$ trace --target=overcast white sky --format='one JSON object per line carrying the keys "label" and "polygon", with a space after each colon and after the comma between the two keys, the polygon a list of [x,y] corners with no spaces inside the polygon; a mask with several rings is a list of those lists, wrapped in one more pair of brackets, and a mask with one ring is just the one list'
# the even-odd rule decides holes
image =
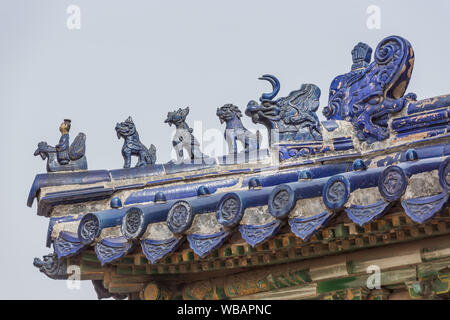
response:
{"label": "overcast white sky", "polygon": [[[96,299],[91,282],[83,282],[80,290],[68,290],[65,282],[49,279],[32,266],[33,258],[48,253],[45,243],[48,219],[36,216],[36,207],[26,208],[26,198],[35,174],[45,172],[45,162],[33,155],[37,142],[44,140],[53,145],[59,140],[58,126],[63,118],[72,118],[72,138],[80,131],[87,133],[87,156],[90,169],[112,169],[122,167],[123,161],[120,153],[122,142],[117,139],[114,129],[115,123],[132,115],[144,144],[157,146],[158,163],[170,160],[170,127],[163,123],[167,112],[179,107],[191,106],[188,122],[202,121],[204,129],[221,127],[215,114],[216,108],[226,103],[233,103],[244,109],[249,100],[258,98],[269,86],[256,78],[266,73],[277,75],[281,82],[280,97],[298,88],[303,83],[314,83],[322,89],[320,114],[327,101],[329,84],[335,76],[348,71],[351,65],[351,50],[358,41],[366,42],[374,49],[379,41],[386,36],[395,34],[408,38],[417,56],[408,92],[416,92],[419,99],[450,93],[450,61],[449,57],[450,1],[381,1],[377,0],[331,1],[289,1],[237,0],[217,1],[59,0],[1,0],[0,5],[0,93],[1,131],[0,190],[1,197],[0,248],[0,299]],[[66,9],[73,3],[81,8],[81,30],[68,30]],[[381,10],[381,29],[370,29],[365,25],[369,15],[365,12],[369,5],[377,5]],[[257,128],[246,116],[243,121],[248,128]]]}

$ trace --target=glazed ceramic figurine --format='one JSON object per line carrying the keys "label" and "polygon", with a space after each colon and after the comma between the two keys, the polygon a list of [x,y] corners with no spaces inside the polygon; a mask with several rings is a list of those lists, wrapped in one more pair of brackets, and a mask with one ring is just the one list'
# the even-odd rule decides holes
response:
{"label": "glazed ceramic figurine", "polygon": [[217,108],[216,114],[219,118],[221,123],[226,122],[226,129],[224,135],[226,141],[228,146],[228,150],[229,154],[237,153],[237,141],[241,142],[245,152],[247,153],[251,150],[255,150],[259,149],[261,138],[259,131],[254,134],[244,127],[241,120],[242,114],[238,107],[232,104],[224,104],[221,108]]}
{"label": "glazed ceramic figurine", "polygon": [[263,93],[260,99],[260,104],[253,100],[248,103],[245,113],[250,117],[254,123],[260,123],[267,127],[270,133],[269,137],[272,144],[272,138],[275,130],[279,135],[279,140],[284,141],[309,141],[322,140],[322,136],[320,130],[320,124],[316,112],[319,106],[320,90],[315,84],[303,84],[299,90],[292,91],[288,96],[274,100],[280,89],[280,82],[274,75],[265,75],[258,79],[269,81],[274,89],[271,93]]}
{"label": "glazed ceramic figurine", "polygon": [[71,120],[67,119],[64,119],[59,128],[61,133],[61,137],[58,144],[53,147],[49,145],[44,141],[40,142],[37,149],[34,153],[35,156],[40,155],[43,160],[47,159],[47,172],[82,170],[87,170],[87,161],[85,155],[85,149],[86,135],[83,133],[79,133],[71,145],[70,143],[69,134],[71,126]]}
{"label": "glazed ceramic figurine", "polygon": [[131,117],[129,117],[123,122],[117,123],[115,128],[118,138],[124,138],[124,143],[122,149],[122,155],[124,159],[124,168],[130,168],[131,164],[131,156],[138,156],[138,161],[136,167],[151,165],[156,162],[156,147],[152,144],[148,150],[144,144],[140,141],[139,136],[133,121]]}
{"label": "glazed ceramic figurine", "polygon": [[191,163],[195,160],[200,160],[201,164],[202,159],[207,157],[203,155],[199,148],[200,144],[199,143],[192,133],[193,129],[189,127],[186,122],[186,118],[189,113],[189,106],[183,109],[179,108],[177,111],[169,112],[165,121],[167,123],[170,125],[174,124],[176,128],[176,132],[172,140],[172,143],[175,150],[177,158],[175,163],[183,163],[184,149],[188,152]]}

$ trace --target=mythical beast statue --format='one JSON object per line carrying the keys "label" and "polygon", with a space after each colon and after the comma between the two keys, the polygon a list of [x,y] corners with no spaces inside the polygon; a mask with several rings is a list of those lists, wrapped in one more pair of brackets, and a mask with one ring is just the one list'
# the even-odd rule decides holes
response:
{"label": "mythical beast statue", "polygon": [[241,119],[242,114],[238,107],[232,104],[226,104],[221,107],[217,109],[216,115],[218,116],[221,123],[226,122],[226,127],[224,137],[226,141],[228,146],[228,150],[229,154],[237,153],[237,141],[241,142],[244,148],[244,151],[247,153],[253,150],[258,150],[260,145],[261,140],[261,136],[258,130],[255,135],[243,126]]}
{"label": "mythical beast statue", "polygon": [[117,123],[115,128],[118,138],[124,138],[124,143],[122,149],[122,155],[124,159],[124,168],[130,168],[131,164],[131,156],[138,156],[138,161],[136,167],[152,165],[156,162],[156,147],[152,144],[149,149],[140,141],[139,136],[134,123],[131,117],[129,117],[123,122]]}
{"label": "mythical beast statue", "polygon": [[274,133],[277,132],[281,141],[301,141],[322,140],[319,119],[315,113],[319,106],[320,90],[315,84],[303,84],[299,90],[290,92],[288,96],[274,100],[280,89],[280,84],[278,79],[272,75],[265,75],[258,79],[270,81],[274,90],[270,93],[263,93],[260,99],[260,104],[253,100],[248,103],[245,113],[250,117],[254,123],[260,123],[266,126],[269,131],[270,144],[273,144]]}
{"label": "mythical beast statue", "polygon": [[324,116],[329,120],[346,120],[352,123],[356,131],[358,139],[370,143],[387,139],[389,135],[388,124],[389,115],[401,111],[409,101],[415,101],[416,95],[412,93],[404,95],[410,80],[414,62],[414,53],[410,43],[406,39],[396,36],[391,36],[382,40],[378,45],[374,54],[374,61],[370,63],[372,50],[367,44],[359,43],[355,46],[352,52],[353,64],[352,69],[349,73],[336,77],[331,84],[328,104],[323,111]]}
{"label": "mythical beast statue", "polygon": [[171,125],[175,125],[176,131],[172,141],[173,146],[176,152],[177,158],[175,162],[177,164],[182,164],[184,157],[184,148],[188,152],[191,162],[197,160],[201,163],[204,158],[209,158],[201,152],[199,147],[200,145],[199,143],[192,133],[193,131],[186,122],[186,118],[189,113],[189,106],[183,109],[179,108],[178,110],[168,113],[165,123],[168,123],[171,127]]}

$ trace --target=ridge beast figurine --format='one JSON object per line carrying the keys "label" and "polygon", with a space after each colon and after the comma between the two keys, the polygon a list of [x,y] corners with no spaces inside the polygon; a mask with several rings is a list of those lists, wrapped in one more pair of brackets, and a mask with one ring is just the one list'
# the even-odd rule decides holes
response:
{"label": "ridge beast figurine", "polygon": [[299,90],[290,92],[288,96],[273,100],[280,90],[280,82],[274,75],[263,75],[259,80],[267,80],[272,84],[273,90],[271,93],[263,93],[260,99],[260,104],[253,100],[248,103],[245,113],[250,117],[254,123],[260,123],[267,127],[269,131],[270,144],[272,145],[275,132],[279,133],[279,140],[284,141],[309,141],[322,140],[319,120],[315,113],[319,106],[320,90],[315,84],[303,84]]}
{"label": "ridge beast figurine", "polygon": [[410,43],[406,39],[396,36],[390,36],[381,41],[376,48],[374,55],[374,61],[370,63],[372,49],[367,44],[359,43],[355,46],[352,52],[353,66],[349,73],[336,77],[331,84],[328,104],[323,111],[324,116],[329,120],[346,120],[351,122],[355,128],[358,139],[370,143],[387,139],[389,135],[388,124],[389,114],[401,111],[409,101],[416,101],[416,95],[412,93],[404,95],[410,80],[414,62],[414,53]]}
{"label": "ridge beast figurine", "polygon": [[85,147],[86,135],[83,133],[79,133],[74,140],[72,144],[70,144],[69,133],[71,126],[71,119],[64,119],[59,128],[61,133],[61,137],[58,144],[53,147],[49,145],[44,141],[39,142],[37,150],[34,153],[35,156],[40,155],[43,160],[47,159],[47,172],[82,170],[87,170],[87,161],[85,155]]}
{"label": "ridge beast figurine", "polygon": [[175,125],[176,131],[172,141],[173,146],[176,152],[176,156],[177,158],[175,162],[177,164],[181,164],[183,161],[184,155],[183,148],[188,152],[191,162],[195,160],[200,160],[200,163],[204,158],[208,158],[200,150],[199,143],[192,133],[193,129],[189,127],[187,123],[185,122],[186,118],[189,113],[189,106],[183,109],[179,108],[178,110],[168,113],[165,123],[168,123],[171,127],[171,125]]}
{"label": "ridge beast figurine", "polygon": [[228,146],[228,150],[229,154],[237,153],[237,141],[241,141],[245,153],[248,153],[253,150],[259,150],[261,138],[259,131],[255,134],[250,131],[244,127],[241,120],[242,114],[238,107],[232,104],[226,104],[221,107],[217,109],[216,115],[218,116],[221,123],[226,122],[226,127],[224,137],[226,141]]}
{"label": "ridge beast figurine", "polygon": [[138,156],[138,161],[136,167],[152,165],[156,162],[156,148],[152,143],[149,149],[140,141],[139,136],[134,123],[131,117],[129,117],[123,122],[117,123],[115,128],[118,138],[124,138],[124,143],[122,149],[122,155],[124,159],[124,168],[130,168],[131,164],[131,156]]}

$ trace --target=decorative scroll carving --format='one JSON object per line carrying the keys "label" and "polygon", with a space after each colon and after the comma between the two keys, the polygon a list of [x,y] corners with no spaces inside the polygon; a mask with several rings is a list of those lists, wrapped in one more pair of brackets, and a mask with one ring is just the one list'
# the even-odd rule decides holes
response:
{"label": "decorative scroll carving", "polygon": [[239,230],[241,234],[243,239],[253,247],[275,235],[278,231],[281,225],[281,221],[275,220],[267,224],[259,226],[251,225],[240,225]]}
{"label": "decorative scroll carving", "polygon": [[193,219],[193,212],[191,207],[188,202],[181,200],[175,203],[171,208],[168,214],[167,219],[167,223],[169,228],[173,233],[178,234],[182,233],[189,229],[192,223]]}
{"label": "decorative scroll carving", "polygon": [[271,193],[269,197],[268,204],[268,210],[270,214],[276,218],[283,219],[287,217],[295,204],[295,197],[294,192],[289,185],[284,184],[276,187]]}
{"label": "decorative scroll carving", "polygon": [[280,98],[276,100],[272,100],[278,93],[280,88],[280,84],[277,78],[272,75],[265,75],[258,79],[269,81],[273,87],[273,92],[269,94],[263,94],[260,99],[261,105],[252,100],[248,104],[245,113],[250,117],[254,123],[260,123],[267,127],[269,131],[270,144],[272,144],[273,134],[278,133],[281,141],[291,140],[296,141],[303,141],[322,140],[322,136],[320,130],[320,124],[316,112],[319,106],[320,89],[313,84],[303,84],[299,90],[293,91],[286,97]]}
{"label": "decorative scroll carving", "polygon": [[319,153],[323,153],[331,150],[330,146],[324,146],[320,143],[317,144],[314,143],[289,145],[282,144],[278,145],[279,155],[279,160],[281,161],[290,159],[294,158],[299,158],[314,155]]}
{"label": "decorative scroll carving", "polygon": [[108,263],[117,259],[127,254],[131,250],[133,246],[132,242],[128,241],[125,237],[116,237],[114,238],[107,238],[103,239],[98,243],[96,244],[95,249],[96,254],[98,258],[102,265]]}
{"label": "decorative scroll carving", "polygon": [[449,199],[449,193],[443,193],[434,196],[405,200],[401,202],[404,209],[407,215],[414,221],[418,223],[422,223],[431,218],[436,214],[442,210],[447,204]]}
{"label": "decorative scroll carving", "polygon": [[117,123],[115,128],[118,138],[124,138],[124,143],[122,149],[122,155],[124,159],[124,168],[130,168],[131,164],[131,156],[138,156],[138,161],[136,167],[151,165],[156,162],[156,147],[152,144],[148,150],[144,144],[140,141],[139,136],[134,123],[131,117],[129,117],[123,122]]}
{"label": "decorative scroll carving", "polygon": [[207,235],[191,234],[187,236],[190,246],[196,254],[202,258],[204,257],[222,244],[230,235],[230,233],[226,231],[222,231],[211,235]]}
{"label": "decorative scroll carving", "polygon": [[144,253],[147,258],[151,263],[155,263],[162,258],[168,254],[176,250],[182,242],[183,242],[184,238],[171,238],[164,240],[157,240],[149,239],[141,240],[141,246]]}
{"label": "decorative scroll carving", "polygon": [[289,220],[289,224],[293,233],[295,234],[303,240],[306,241],[317,231],[325,225],[332,217],[333,213],[325,211],[315,216],[304,218],[294,218]]}
{"label": "decorative scroll carving", "polygon": [[239,204],[237,199],[233,198],[229,198],[224,201],[222,206],[221,209],[223,219],[228,220],[230,220],[238,213],[239,209]]}
{"label": "decorative scroll carving", "polygon": [[78,253],[83,247],[76,234],[69,233],[62,231],[59,235],[53,242],[54,250],[58,258],[72,255]]}
{"label": "decorative scroll carving", "polygon": [[100,230],[99,222],[96,216],[92,214],[86,214],[82,219],[79,226],[78,233],[80,240],[83,244],[88,244],[92,243],[99,234]]}
{"label": "decorative scroll carving", "polygon": [[348,120],[353,124],[357,132],[358,139],[370,143],[387,139],[389,137],[388,124],[389,114],[401,111],[410,100],[415,100],[415,94],[404,95],[410,79],[414,62],[414,53],[410,44],[406,39],[396,36],[391,36],[382,40],[378,45],[374,55],[375,60],[369,66],[371,49],[368,45],[361,43],[355,46],[352,52],[354,64],[351,72],[337,77],[333,81],[330,87],[330,93],[328,106],[324,108],[323,113],[327,119],[340,120]]}
{"label": "decorative scroll carving", "polygon": [[378,186],[380,194],[388,201],[392,202],[400,199],[406,190],[408,181],[404,172],[400,167],[396,166],[388,166],[382,173],[380,177]]}
{"label": "decorative scroll carving", "polygon": [[216,214],[216,218],[219,223],[224,226],[230,228],[236,226],[241,220],[243,216],[244,211],[242,207],[242,202],[240,198],[237,194],[233,193],[228,193],[223,196],[219,202],[218,207]]}
{"label": "decorative scroll carving", "polygon": [[123,235],[129,239],[137,238],[143,231],[143,214],[141,209],[133,207],[128,210],[123,219],[121,230]]}
{"label": "decorative scroll carving", "polygon": [[324,203],[329,209],[337,211],[343,209],[343,208],[349,197],[350,193],[350,184],[347,178],[341,175],[337,175],[339,176],[334,176],[330,178],[324,186],[323,191],[323,195],[322,193]]}
{"label": "decorative scroll carving", "polygon": [[49,224],[47,233],[46,246],[50,248],[52,241],[52,234],[54,226],[59,223],[70,222],[77,221],[81,219],[81,214],[80,216],[76,216],[68,215],[70,216],[55,217],[51,217],[49,220]]}
{"label": "decorative scroll carving", "polygon": [[385,201],[381,200],[376,203],[364,206],[365,205],[352,205],[348,208],[344,209],[350,219],[359,225],[362,226],[371,221],[380,217],[386,213],[389,208],[390,208],[391,204]]}

